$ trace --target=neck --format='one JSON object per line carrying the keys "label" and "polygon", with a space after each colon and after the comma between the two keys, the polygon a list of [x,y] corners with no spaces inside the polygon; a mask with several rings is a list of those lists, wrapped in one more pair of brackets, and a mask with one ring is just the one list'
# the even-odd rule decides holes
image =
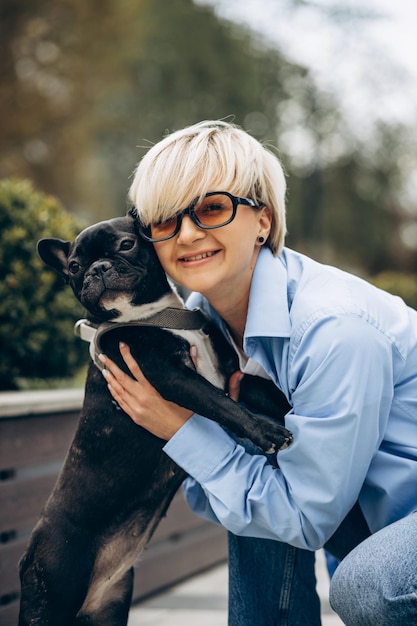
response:
{"label": "neck", "polygon": [[240,298],[232,298],[229,296],[223,306],[220,302],[215,303],[211,302],[212,305],[227,325],[228,329],[237,345],[241,348],[243,348],[243,340],[246,324],[248,305],[248,294],[240,294]]}
{"label": "neck", "polygon": [[212,306],[224,321],[237,345],[243,349],[243,340],[247,317],[252,271],[245,282],[241,281],[237,284],[232,286],[229,284],[223,289],[216,288],[215,293],[203,293]]}
{"label": "neck", "polygon": [[243,349],[243,342],[244,334],[246,323],[246,316],[243,321],[239,319],[236,319],[236,316],[232,316],[228,319],[223,318],[227,325],[228,329],[234,340],[239,348]]}

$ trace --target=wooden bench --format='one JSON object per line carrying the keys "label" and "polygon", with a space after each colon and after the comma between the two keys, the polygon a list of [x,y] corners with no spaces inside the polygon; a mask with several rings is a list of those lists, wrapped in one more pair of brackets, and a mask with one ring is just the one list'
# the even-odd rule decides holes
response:
{"label": "wooden bench", "polygon": [[[0,625],[5,626],[16,626],[19,602],[18,562],[24,551],[27,539],[53,486],[75,430],[83,397],[83,389],[42,392],[0,392]],[[162,521],[143,556],[135,572],[134,603],[143,598],[226,559],[226,534],[222,528],[199,519],[190,512],[180,491],[174,499],[166,518]]]}

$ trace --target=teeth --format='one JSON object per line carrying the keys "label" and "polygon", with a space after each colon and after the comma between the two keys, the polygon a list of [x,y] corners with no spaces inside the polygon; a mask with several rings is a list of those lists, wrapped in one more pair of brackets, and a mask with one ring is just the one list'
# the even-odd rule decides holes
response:
{"label": "teeth", "polygon": [[190,257],[187,257],[182,260],[186,261],[192,261],[199,260],[210,257],[214,255],[214,252],[206,252],[204,253]]}

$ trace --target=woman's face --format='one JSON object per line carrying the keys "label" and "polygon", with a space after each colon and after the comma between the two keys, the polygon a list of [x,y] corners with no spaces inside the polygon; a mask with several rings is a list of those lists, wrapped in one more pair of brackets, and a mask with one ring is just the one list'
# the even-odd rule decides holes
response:
{"label": "woman's face", "polygon": [[177,235],[168,240],[154,244],[157,255],[167,274],[175,281],[190,290],[202,293],[214,306],[224,298],[232,301],[236,298],[248,297],[251,278],[260,246],[257,240],[260,235],[266,240],[269,233],[271,222],[271,212],[265,207],[256,209],[243,205],[239,205],[234,220],[226,225],[215,229],[205,230],[197,226],[187,214],[183,217],[180,230]]}

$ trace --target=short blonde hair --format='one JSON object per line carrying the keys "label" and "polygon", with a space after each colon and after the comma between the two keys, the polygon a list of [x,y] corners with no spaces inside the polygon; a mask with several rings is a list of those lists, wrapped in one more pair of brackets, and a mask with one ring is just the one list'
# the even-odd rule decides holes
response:
{"label": "short blonde hair", "polygon": [[286,232],[285,198],[286,184],[283,169],[278,158],[258,141],[237,126],[223,121],[204,121],[168,135],[148,151],[137,167],[129,194],[130,199],[136,208],[140,221],[145,225],[170,218],[190,204],[192,200],[210,191],[226,191],[242,197],[248,197],[268,207],[272,213],[272,226],[267,242],[274,254],[279,254],[283,245]]}

